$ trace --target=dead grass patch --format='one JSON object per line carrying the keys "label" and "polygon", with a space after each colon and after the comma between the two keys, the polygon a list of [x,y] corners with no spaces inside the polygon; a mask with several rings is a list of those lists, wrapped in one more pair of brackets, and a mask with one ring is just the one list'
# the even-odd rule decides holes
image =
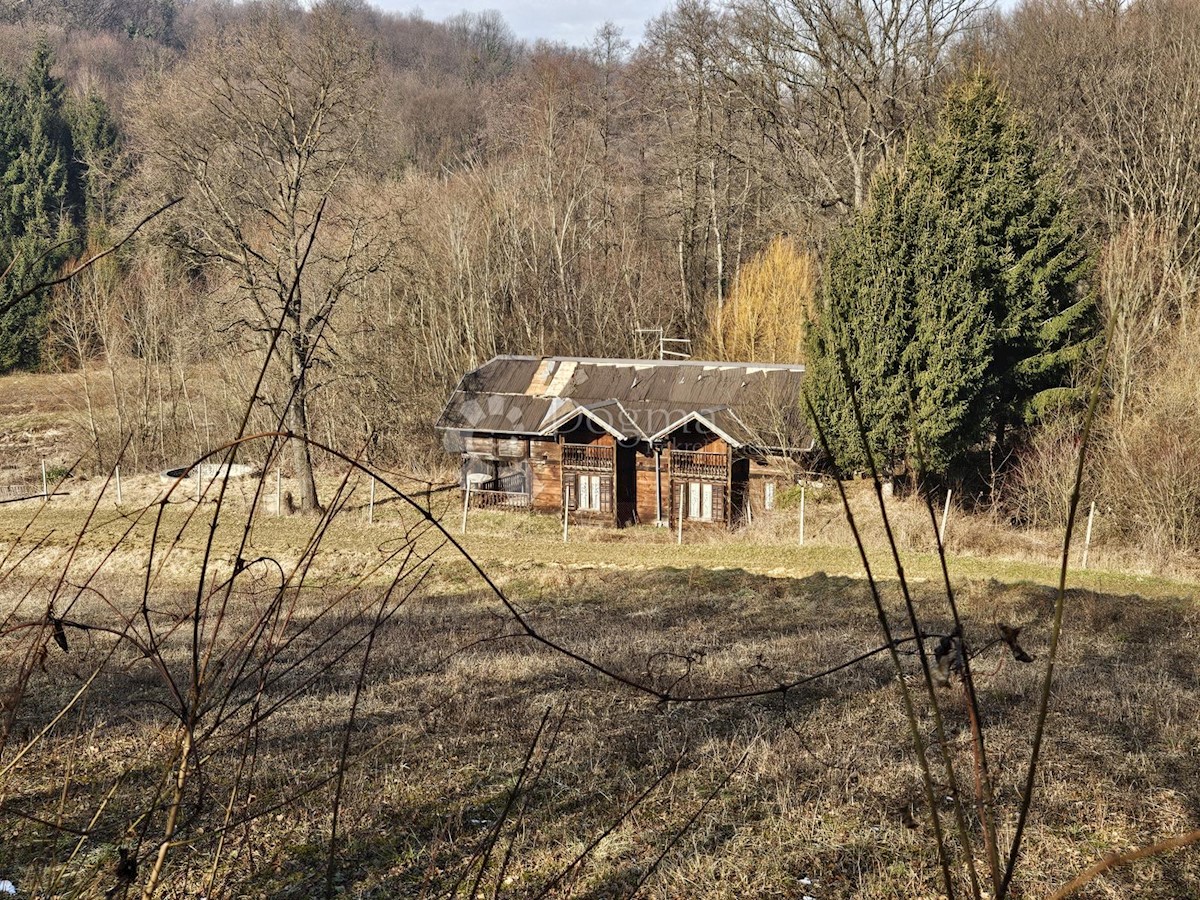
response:
{"label": "dead grass patch", "polygon": [[[890,667],[883,655],[783,694],[738,701],[659,704],[516,632],[511,618],[460,564],[447,562],[379,629],[351,732],[335,870],[337,892],[361,898],[465,894],[489,844],[480,895],[534,898],[553,882],[555,896],[612,897],[639,891],[649,897],[936,897],[941,888],[919,782]],[[740,566],[709,568],[720,557],[779,560],[779,550],[720,542],[685,548],[620,541],[568,544],[575,567],[545,564],[561,548],[533,521],[520,538],[524,562],[492,570],[540,633],[634,680],[692,696],[768,688],[838,664],[880,643],[863,580],[818,572],[781,578]],[[241,709],[208,745],[189,789],[162,888],[169,895],[312,896],[324,893],[332,788],[362,655],[351,650],[366,632],[374,581],[359,582],[386,553],[394,532],[349,520],[333,530],[277,641],[293,641],[260,701],[280,710],[248,731],[251,707]],[[106,633],[69,628],[70,653],[62,653],[44,630],[17,626],[42,616],[48,584],[25,566],[2,584],[0,655],[10,661],[47,648],[20,697],[13,736],[0,769],[27,743],[28,753],[0,778],[0,812],[7,836],[0,871],[29,895],[98,896],[114,888],[118,848],[133,848],[145,867],[164,814],[162,790],[175,751],[168,684],[147,660]],[[1050,738],[1020,883],[1024,896],[1037,896],[1103,853],[1179,830],[1200,817],[1200,711],[1194,638],[1200,618],[1192,601],[1077,589],[1071,594]],[[994,650],[978,662],[977,673],[1001,805],[1012,810],[1034,714],[1037,672]],[[997,621],[1023,625],[1023,644],[1037,657],[1044,651],[1053,595],[1037,584],[962,578],[958,589],[971,633],[989,634]],[[1096,883],[1091,896],[1183,897],[1200,893],[1200,859],[1188,852],[1121,870]],[[100,624],[141,605],[132,549],[74,602],[72,620]],[[153,609],[168,617],[192,603],[198,541],[181,508],[168,510],[169,534],[182,533],[180,548],[152,594]],[[273,594],[269,567],[243,582],[223,633],[233,640]],[[288,521],[259,530],[259,552],[300,553],[312,522]],[[953,754],[966,767],[971,749],[962,701],[951,687],[945,694]],[[917,586],[917,600],[932,631],[948,628],[935,582]],[[101,562],[100,546],[127,521],[118,516],[87,540],[79,571]],[[178,674],[190,663],[188,634],[167,635],[162,657]],[[31,744],[94,672],[86,698]],[[49,576],[64,547],[52,540],[36,565]],[[231,680],[231,696],[244,700],[259,688]],[[0,670],[0,694],[12,694],[11,665]],[[526,756],[534,766],[510,805]],[[895,586],[885,588],[885,603],[899,610]],[[48,533],[67,526],[51,508]],[[581,865],[571,861],[605,834]]]}

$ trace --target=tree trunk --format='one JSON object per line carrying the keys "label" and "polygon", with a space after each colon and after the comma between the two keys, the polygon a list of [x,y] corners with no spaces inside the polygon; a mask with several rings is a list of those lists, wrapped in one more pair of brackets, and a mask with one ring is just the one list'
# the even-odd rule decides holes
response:
{"label": "tree trunk", "polygon": [[291,361],[292,396],[288,411],[289,430],[296,436],[292,440],[293,467],[299,490],[299,510],[303,513],[321,512],[313,470],[311,448],[308,442],[309,430],[306,401],[307,381],[307,370],[302,353],[293,353]]}

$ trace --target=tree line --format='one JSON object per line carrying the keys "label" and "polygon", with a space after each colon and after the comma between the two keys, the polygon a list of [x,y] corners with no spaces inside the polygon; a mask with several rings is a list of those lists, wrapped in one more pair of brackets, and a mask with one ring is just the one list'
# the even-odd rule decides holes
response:
{"label": "tree line", "polygon": [[[90,459],[103,468],[121,446],[146,464],[202,449],[254,389],[254,357],[276,360],[257,394],[259,425],[281,425],[409,467],[438,459],[429,421],[459,374],[498,352],[647,356],[635,329],[659,326],[716,356],[806,361],[839,469],[864,465],[847,390],[853,384],[872,449],[887,468],[963,483],[1022,523],[1051,524],[1061,518],[1081,413],[1080,390],[1097,364],[1099,325],[1113,321],[1113,351],[1088,491],[1120,502],[1122,527],[1170,550],[1200,542],[1193,522],[1200,477],[1188,451],[1200,434],[1188,405],[1197,264],[1200,11],[1182,0],[1145,0],[1124,4],[1028,0],[1005,12],[977,0],[683,0],[649,24],[638,46],[609,25],[584,47],[518,41],[498,14],[462,14],[440,24],[343,0],[316,3],[112,2],[21,5],[3,13],[5,185],[38,185],[45,196],[7,203],[0,238],[14,269],[4,289],[84,256],[89,244],[177,195],[184,200],[87,276],[4,314],[4,368],[64,365],[81,372],[81,390],[111,397],[118,412],[89,420]],[[29,98],[39,65],[47,121],[38,126]],[[10,177],[21,155],[43,175]]]}

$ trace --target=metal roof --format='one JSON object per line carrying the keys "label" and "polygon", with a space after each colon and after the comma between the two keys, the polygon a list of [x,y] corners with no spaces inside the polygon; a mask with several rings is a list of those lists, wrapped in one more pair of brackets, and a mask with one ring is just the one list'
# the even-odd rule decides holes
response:
{"label": "metal roof", "polygon": [[[468,432],[547,437],[582,415],[621,440],[646,441],[663,437],[689,422],[697,422],[736,446],[773,447],[781,442],[759,436],[765,424],[778,418],[779,411],[796,412],[805,367],[793,365],[684,360],[640,360],[566,357],[498,356],[463,377],[437,422],[437,428]],[[761,423],[757,429],[746,422]]]}

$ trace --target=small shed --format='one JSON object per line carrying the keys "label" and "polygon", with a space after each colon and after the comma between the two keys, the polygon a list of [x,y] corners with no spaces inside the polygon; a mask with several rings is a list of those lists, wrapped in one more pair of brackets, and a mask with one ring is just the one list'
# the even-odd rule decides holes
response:
{"label": "small shed", "polygon": [[787,484],[814,447],[800,408],[804,366],[748,363],[560,357],[499,356],[463,377],[436,423],[448,450],[461,457],[463,490],[470,484],[471,505],[530,509],[560,514],[564,506],[580,517],[618,526],[639,523],[674,524],[681,515],[687,520],[733,526],[756,511],[773,507],[776,489]]}

